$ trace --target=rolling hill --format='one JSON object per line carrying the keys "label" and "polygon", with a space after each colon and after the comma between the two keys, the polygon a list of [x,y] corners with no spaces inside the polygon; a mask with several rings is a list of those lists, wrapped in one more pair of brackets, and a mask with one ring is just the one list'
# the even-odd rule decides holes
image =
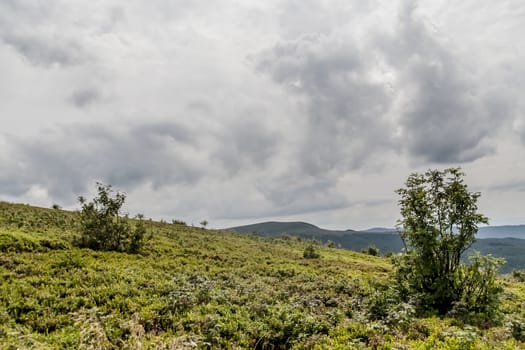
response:
{"label": "rolling hill", "polygon": [[403,245],[396,231],[388,232],[372,232],[348,230],[344,231],[338,230],[329,230],[323,229],[311,224],[302,222],[265,222],[256,224],[229,228],[230,231],[241,233],[250,233],[268,237],[278,237],[284,234],[292,235],[300,237],[304,239],[315,239],[325,243],[331,240],[337,245],[343,248],[359,251],[373,245],[381,250],[381,252],[396,252],[401,250]]}
{"label": "rolling hill", "polygon": [[[500,277],[500,283],[504,289],[501,321],[478,324],[447,316],[439,318],[433,315],[417,317],[410,305],[391,301],[389,273],[393,270],[389,259],[314,244],[310,241],[287,236],[276,238],[191,227],[184,224],[146,221],[147,240],[138,254],[80,248],[74,244],[79,213],[0,202],[0,349],[298,349],[518,349],[523,348],[525,313],[521,306],[525,303],[525,286],[521,275]],[[314,259],[305,258],[304,251],[313,246],[320,256]],[[295,228],[316,229],[310,225],[300,223]]]}
{"label": "rolling hill", "polygon": [[[387,228],[374,228],[362,231],[343,230],[326,230],[305,222],[264,222],[256,224],[234,227],[227,229],[239,233],[251,233],[269,237],[278,237],[284,234],[294,235],[306,239],[316,239],[324,243],[331,241],[343,248],[358,251],[374,246],[379,249],[382,254],[401,252],[403,244],[396,230]],[[501,273],[508,273],[515,269],[525,269],[525,232],[525,224],[515,226],[495,226],[481,227],[477,235],[478,239],[467,253],[477,250],[484,254],[491,254],[495,256],[505,258],[507,262],[501,269]]]}

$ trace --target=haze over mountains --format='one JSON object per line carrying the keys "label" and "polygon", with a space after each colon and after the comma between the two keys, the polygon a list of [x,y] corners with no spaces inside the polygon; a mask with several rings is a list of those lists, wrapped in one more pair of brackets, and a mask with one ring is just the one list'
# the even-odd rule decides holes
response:
{"label": "haze over mountains", "polygon": [[525,239],[525,225],[506,225],[502,226],[493,226],[481,227],[478,232],[477,237],[481,239],[488,238],[514,238]]}
{"label": "haze over mountains", "polygon": [[[381,253],[398,252],[404,247],[396,229],[376,227],[360,231],[350,230],[327,230],[305,222],[264,222],[254,224],[234,227],[227,229],[235,232],[274,237],[287,234],[305,239],[315,239],[325,243],[332,240],[339,247],[352,250],[360,251],[370,246],[376,246]],[[488,226],[480,228],[477,235],[478,240],[473,245],[470,250],[505,258],[507,262],[501,270],[502,273],[507,273],[515,269],[525,269],[525,225],[506,225],[504,226]]]}
{"label": "haze over mountains", "polygon": [[[375,227],[363,230],[355,230],[351,229],[343,230],[332,230],[324,229],[309,223],[303,222],[279,222],[271,221],[229,228],[228,230],[244,233],[257,233],[265,235],[272,235],[285,233],[292,234],[296,233],[301,235],[310,234],[342,234],[351,232],[360,233],[389,233],[387,234],[397,233],[396,228]],[[478,239],[493,238],[514,238],[525,239],[525,225],[504,225],[502,226],[490,226],[480,227],[477,236]]]}

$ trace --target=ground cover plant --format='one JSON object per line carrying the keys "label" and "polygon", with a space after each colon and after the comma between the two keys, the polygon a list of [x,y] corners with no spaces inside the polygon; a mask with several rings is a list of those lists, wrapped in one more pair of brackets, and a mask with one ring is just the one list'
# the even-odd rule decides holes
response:
{"label": "ground cover plant", "polygon": [[[500,323],[483,326],[452,316],[427,315],[418,319],[412,304],[398,302],[390,277],[393,268],[389,259],[326,246],[290,236],[269,238],[191,227],[176,219],[172,224],[144,221],[147,239],[138,253],[99,251],[74,245],[80,213],[0,202],[0,349],[372,349],[519,349],[525,345],[525,316],[521,307],[525,301],[525,291],[520,273],[499,278],[503,288]],[[318,257],[304,258],[310,246]]]}

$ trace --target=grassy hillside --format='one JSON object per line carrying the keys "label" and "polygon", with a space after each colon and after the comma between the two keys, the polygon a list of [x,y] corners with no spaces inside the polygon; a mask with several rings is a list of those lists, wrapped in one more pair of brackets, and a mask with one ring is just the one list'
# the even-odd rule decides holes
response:
{"label": "grassy hillside", "polygon": [[346,250],[317,246],[321,259],[304,259],[303,252],[311,242],[293,238],[268,238],[147,221],[148,240],[140,254],[101,252],[76,248],[71,243],[75,233],[76,213],[0,202],[0,349],[341,349],[517,349],[525,347],[525,318],[521,306],[525,301],[525,286],[509,277],[500,281],[505,288],[503,313],[500,322],[468,325],[458,319],[433,317],[415,318],[409,305],[388,306],[390,264],[388,260]]}
{"label": "grassy hillside", "polygon": [[[279,237],[285,234],[295,235],[305,239],[317,239],[324,243],[331,241],[342,248],[359,251],[374,245],[383,254],[390,252],[400,252],[404,246],[397,232],[387,229],[377,228],[364,231],[348,231],[326,230],[310,224],[301,222],[267,222],[230,228],[231,231],[243,233],[255,233],[263,236],[274,237]],[[520,225],[516,226],[505,226],[481,227],[478,239],[465,255],[469,255],[475,251],[479,251],[483,254],[491,254],[496,257],[502,257],[506,259],[506,264],[500,269],[501,273],[509,273],[516,269],[525,269],[525,239],[517,239],[525,237],[525,226]]]}
{"label": "grassy hillside", "polygon": [[230,228],[230,231],[242,233],[253,233],[264,236],[271,237],[279,237],[285,234],[293,235],[306,239],[315,239],[324,243],[331,241],[343,248],[360,251],[372,245],[376,247],[383,253],[401,251],[403,244],[397,232],[379,232],[357,231],[349,230],[345,231],[335,230],[326,230],[310,224],[301,222],[267,222]]}

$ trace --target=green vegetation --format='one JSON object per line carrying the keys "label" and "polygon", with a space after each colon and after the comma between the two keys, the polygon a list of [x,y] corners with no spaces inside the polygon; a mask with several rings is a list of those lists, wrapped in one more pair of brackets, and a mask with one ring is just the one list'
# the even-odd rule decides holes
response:
{"label": "green vegetation", "polygon": [[306,259],[315,259],[320,258],[320,254],[318,250],[316,248],[314,244],[315,243],[309,243],[305,249],[304,248],[303,257]]}
{"label": "green vegetation", "polygon": [[369,245],[365,250],[364,248],[361,252],[365,254],[368,254],[374,256],[379,256],[380,254],[380,250],[373,245]]}
{"label": "green vegetation", "polygon": [[[397,232],[351,231],[344,231],[324,230],[313,225],[304,223],[276,222],[269,222],[230,228],[235,232],[251,234],[252,233],[267,237],[282,237],[283,233],[307,239],[315,239],[327,244],[332,241],[335,246],[357,251],[368,251],[369,246],[375,246],[383,256],[401,252],[403,248],[403,243]],[[515,269],[525,269],[525,239],[518,239],[525,236],[525,225],[517,226],[485,226],[480,228],[481,236],[485,238],[477,240],[464,254],[464,261],[468,263],[468,255],[478,251],[485,255],[505,258],[506,262],[500,269],[500,273],[510,273]],[[486,238],[494,235],[502,238]]]}
{"label": "green vegetation", "polygon": [[[191,227],[178,220],[171,223],[149,221],[144,224],[145,237],[138,252],[91,249],[75,245],[83,213],[0,202],[0,349],[368,349],[517,349],[525,347],[525,311],[521,307],[525,301],[525,286],[520,271],[505,277],[490,276],[489,284],[496,280],[503,288],[500,318],[495,322],[484,323],[458,314],[418,316],[416,308],[410,301],[400,302],[391,277],[393,269],[390,259],[345,250],[290,236],[269,238]],[[318,256],[313,259],[304,257],[310,246]],[[140,220],[126,219],[130,228],[140,224]],[[483,270],[475,268],[466,272],[474,274]],[[485,264],[482,257],[476,264]]]}
{"label": "green vegetation", "polygon": [[463,180],[464,175],[458,167],[443,170],[430,170],[423,174],[413,173],[406,181],[405,187],[396,191],[401,197],[399,202],[402,218],[399,222],[401,235],[406,247],[406,253],[401,255],[396,261],[396,278],[397,286],[405,301],[413,299],[412,303],[425,311],[436,310],[442,315],[448,312],[474,313],[484,321],[494,321],[498,311],[501,288],[495,278],[503,261],[489,256],[474,255],[470,264],[461,263],[462,254],[474,243],[479,224],[488,224],[488,218],[477,212],[477,200],[481,194],[469,192]]}
{"label": "green vegetation", "polygon": [[113,191],[110,185],[104,185],[97,182],[97,196],[91,202],[87,202],[82,196],[78,197],[82,207],[79,220],[80,224],[80,236],[75,243],[81,247],[85,247],[98,250],[114,251],[136,253],[140,250],[144,243],[145,227],[142,221],[142,215],[138,215],[139,220],[133,228],[127,216],[121,217],[120,212],[126,198],[125,194],[118,192],[112,197]]}

